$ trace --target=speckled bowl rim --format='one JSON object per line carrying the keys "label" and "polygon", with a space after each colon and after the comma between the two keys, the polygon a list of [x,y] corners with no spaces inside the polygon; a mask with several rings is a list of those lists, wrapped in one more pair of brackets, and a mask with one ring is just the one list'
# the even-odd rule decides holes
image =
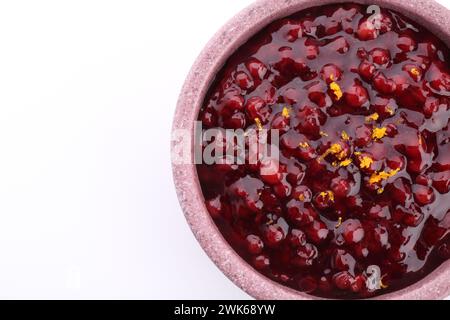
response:
{"label": "speckled bowl rim", "polygon": [[[331,0],[286,0],[282,1],[268,0],[259,0],[239,13],[220,29],[205,47],[194,64],[187,78],[180,94],[173,122],[172,132],[181,129],[188,130],[192,139],[194,134],[194,124],[205,95],[215,76],[230,55],[253,35],[274,20],[281,18],[310,7],[333,3],[355,2],[365,4],[375,4],[398,11],[424,26],[434,33],[450,47],[450,10],[431,0],[406,1],[402,0],[357,0],[353,1]],[[204,199],[199,184],[195,164],[173,164],[173,175],[179,201],[188,223],[201,246],[211,259],[230,280],[243,290],[256,299],[289,299],[307,300],[319,298],[288,288],[265,277],[250,266],[231,248],[221,234],[204,206]],[[422,280],[404,289],[377,297],[376,299],[442,299],[450,294],[450,261],[447,261]],[[172,141],[172,152],[177,146],[177,142]]]}

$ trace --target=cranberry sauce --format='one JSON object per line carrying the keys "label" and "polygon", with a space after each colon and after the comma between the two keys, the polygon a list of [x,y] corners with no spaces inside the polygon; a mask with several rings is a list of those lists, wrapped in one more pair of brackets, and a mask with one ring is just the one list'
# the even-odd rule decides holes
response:
{"label": "cranberry sauce", "polygon": [[279,172],[271,175],[262,174],[260,169],[268,163],[229,165],[225,163],[196,166],[208,210],[225,238],[236,251],[258,271],[277,282],[300,291],[323,297],[336,298],[363,298],[382,294],[403,288],[421,279],[450,257],[450,81],[448,48],[430,32],[396,12],[381,9],[381,15],[373,17],[367,11],[367,7],[353,4],[343,4],[312,8],[273,23],[251,39],[230,58],[210,89],[199,114],[204,128],[250,129],[278,129],[280,133]]}

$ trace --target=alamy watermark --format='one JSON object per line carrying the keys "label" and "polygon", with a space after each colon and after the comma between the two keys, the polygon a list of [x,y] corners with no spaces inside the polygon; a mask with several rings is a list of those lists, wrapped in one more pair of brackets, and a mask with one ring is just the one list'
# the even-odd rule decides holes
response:
{"label": "alamy watermark", "polygon": [[[253,164],[257,164],[261,162],[272,160],[275,165],[263,166],[261,170],[278,170],[277,166],[279,158],[279,130],[273,129],[269,130],[263,129],[228,129],[218,128],[204,129],[201,121],[196,121],[193,137],[190,130],[184,129],[173,130],[172,139],[172,161],[174,165],[191,164],[205,164],[209,165],[216,164],[234,165]],[[274,172],[266,172],[262,174],[270,174]]]}

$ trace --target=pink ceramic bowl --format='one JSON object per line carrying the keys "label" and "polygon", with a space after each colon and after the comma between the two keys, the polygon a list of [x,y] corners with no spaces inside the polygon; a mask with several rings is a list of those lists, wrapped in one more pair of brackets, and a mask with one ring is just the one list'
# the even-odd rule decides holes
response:
{"label": "pink ceramic bowl", "polygon": [[[194,124],[205,95],[214,77],[231,54],[254,34],[273,21],[309,7],[342,2],[350,2],[346,0],[287,0],[283,1],[259,0],[235,16],[211,39],[194,64],[186,80],[179,99],[173,123],[173,131],[186,129],[192,139],[194,134]],[[293,299],[306,300],[319,298],[283,286],[263,276],[244,261],[229,245],[222,236],[205,207],[203,198],[194,164],[185,164],[173,163],[174,179],[179,201],[189,224],[195,236],[207,254],[229,279],[253,297],[259,299]],[[402,0],[353,0],[352,2],[377,5],[398,11],[429,29],[450,47],[450,10],[431,0],[406,1]],[[377,299],[442,299],[450,295],[450,261],[447,261],[424,279],[404,289],[377,297]],[[180,148],[179,141],[172,141],[172,152]]]}

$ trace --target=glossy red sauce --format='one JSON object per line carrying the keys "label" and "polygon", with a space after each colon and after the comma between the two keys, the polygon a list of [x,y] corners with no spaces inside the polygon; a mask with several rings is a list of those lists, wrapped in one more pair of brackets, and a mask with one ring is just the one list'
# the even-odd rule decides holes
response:
{"label": "glossy red sauce", "polygon": [[[273,23],[252,38],[232,55],[212,85],[199,114],[204,128],[260,128],[281,130],[279,172],[272,175],[260,174],[265,163],[236,165],[198,165],[198,174],[208,210],[225,238],[241,256],[264,275],[289,287],[318,296],[334,298],[357,298],[373,296],[403,288],[421,279],[450,257],[450,129],[450,98],[449,49],[427,30],[396,12],[382,9],[376,28],[371,27],[365,5],[344,4],[312,8]],[[368,288],[369,266],[379,267],[381,272],[377,290]]]}

